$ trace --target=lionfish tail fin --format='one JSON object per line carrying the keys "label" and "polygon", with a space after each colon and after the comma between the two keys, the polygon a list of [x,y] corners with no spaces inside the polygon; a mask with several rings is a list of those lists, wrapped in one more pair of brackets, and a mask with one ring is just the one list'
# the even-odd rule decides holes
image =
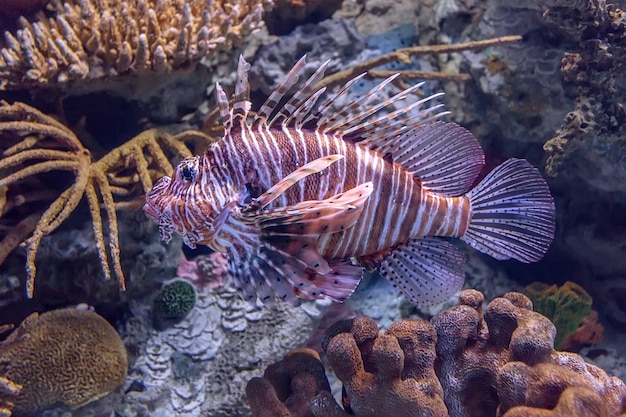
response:
{"label": "lionfish tail fin", "polygon": [[538,170],[525,160],[517,159],[509,159],[492,171],[472,190],[467,195],[471,203],[472,217],[467,230],[462,239],[474,248],[495,258],[501,260],[512,258],[525,263],[539,261],[546,252],[553,239],[555,230],[555,205],[546,182]]}

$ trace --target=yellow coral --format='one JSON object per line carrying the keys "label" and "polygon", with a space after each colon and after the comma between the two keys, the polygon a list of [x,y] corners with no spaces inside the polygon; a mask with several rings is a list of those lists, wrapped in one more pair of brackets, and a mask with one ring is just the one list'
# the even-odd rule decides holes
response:
{"label": "yellow coral", "polygon": [[[114,195],[127,197],[131,188],[138,183],[146,193],[152,188],[153,178],[171,174],[173,168],[162,148],[168,149],[181,158],[193,155],[184,142],[193,142],[206,146],[212,139],[200,132],[189,130],[175,136],[153,129],[145,131],[93,162],[90,153],[82,144],[72,130],[52,117],[20,102],[14,104],[0,103],[0,174],[0,190],[12,187],[36,175],[58,170],[73,172],[76,181],[62,193],[41,213],[36,213],[21,220],[0,242],[0,264],[23,238],[32,232],[32,236],[26,240],[27,248],[27,296],[33,297],[36,271],[35,258],[41,239],[55,230],[73,211],[85,195],[89,205],[98,252],[104,273],[108,279],[111,275],[104,237],[101,203],[109,221],[109,249],[114,270],[121,288],[125,288],[125,280],[121,265],[116,210],[133,204],[129,201],[119,202],[114,200]],[[0,219],[8,210],[8,204],[0,199]],[[100,203],[98,192],[102,198]]]}
{"label": "yellow coral", "polygon": [[52,0],[46,11],[37,13],[32,19],[20,18],[19,30],[4,33],[4,42],[0,41],[0,89],[17,89],[38,87],[80,79],[94,79],[117,76],[121,74],[150,72],[165,73],[185,67],[218,50],[227,50],[262,25],[262,12],[271,5],[271,0],[235,0],[226,2],[199,0],[142,0],[129,2],[120,0]]}
{"label": "yellow coral", "polygon": [[118,333],[104,318],[93,312],[83,309],[67,308],[29,316],[0,346],[0,377],[22,386],[17,395],[13,400],[13,414],[31,413],[59,403],[73,408],[77,408],[108,394],[122,384],[126,376],[128,364],[126,349]]}

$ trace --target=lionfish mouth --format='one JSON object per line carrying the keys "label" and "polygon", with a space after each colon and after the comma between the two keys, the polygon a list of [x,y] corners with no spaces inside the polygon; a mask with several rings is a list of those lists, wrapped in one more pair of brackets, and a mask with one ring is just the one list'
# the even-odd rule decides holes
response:
{"label": "lionfish mouth", "polygon": [[163,193],[169,185],[171,181],[171,177],[163,177],[157,181],[153,188],[146,196],[146,202],[143,207],[143,210],[147,217],[154,221],[158,223],[161,216],[162,212],[157,203],[159,198]]}

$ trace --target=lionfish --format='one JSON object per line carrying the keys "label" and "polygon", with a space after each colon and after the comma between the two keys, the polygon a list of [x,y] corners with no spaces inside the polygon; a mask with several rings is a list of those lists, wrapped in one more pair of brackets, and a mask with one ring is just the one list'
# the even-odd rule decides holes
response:
{"label": "lionfish", "polygon": [[253,116],[250,111],[248,72],[251,66],[240,56],[232,108],[222,87],[216,83],[216,97],[224,133],[222,139],[210,145],[203,155],[181,161],[172,177],[162,177],[147,196],[144,212],[159,225],[161,239],[168,242],[174,232],[182,236],[184,243],[192,248],[201,243],[227,255],[232,282],[246,300],[271,305],[277,298],[291,305],[299,305],[299,299],[327,298],[342,303],[359,284],[364,266],[375,269],[413,302],[421,306],[437,304],[461,289],[464,278],[464,256],[448,239],[459,238],[478,250],[500,260],[512,258],[527,263],[541,259],[554,237],[555,206],[547,185],[538,170],[525,160],[508,159],[472,188],[484,164],[484,154],[475,136],[455,123],[438,121],[440,106],[423,106],[440,93],[417,101],[401,109],[383,114],[381,110],[413,93],[423,85],[419,83],[377,104],[371,104],[376,95],[397,76],[389,77],[337,112],[331,109],[363,75],[356,77],[321,102],[325,88],[316,88],[330,62],[323,63],[290,97],[285,96],[297,83],[306,61],[301,58]]}

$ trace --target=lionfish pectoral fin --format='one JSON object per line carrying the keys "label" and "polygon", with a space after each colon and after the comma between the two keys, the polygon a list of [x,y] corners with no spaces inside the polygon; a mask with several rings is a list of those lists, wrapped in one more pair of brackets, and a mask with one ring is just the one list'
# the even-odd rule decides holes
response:
{"label": "lionfish pectoral fin", "polygon": [[318,236],[331,233],[341,232],[353,226],[363,209],[365,202],[373,191],[373,182],[367,182],[344,192],[323,200],[304,201],[291,206],[274,209],[255,214],[263,236]]}
{"label": "lionfish pectoral fin", "polygon": [[[326,298],[338,302],[343,302],[351,295],[361,280],[362,268],[341,262],[324,263],[326,267],[310,268],[299,255],[292,255],[270,244],[266,243],[259,248],[259,256],[265,263],[273,268],[275,275],[280,275],[291,285],[293,294],[299,298],[312,300]],[[284,292],[276,293],[278,298],[284,299]],[[276,282],[268,281],[268,285],[273,286]]]}
{"label": "lionfish pectoral fin", "polygon": [[[235,280],[236,285],[247,301],[255,303],[257,298],[265,305],[271,306],[275,300],[279,299],[292,306],[299,306],[299,299],[317,299],[326,298],[338,302],[342,302],[350,296],[360,281],[363,268],[340,262],[325,262],[315,269],[307,265],[307,260],[302,258],[302,251],[291,254],[268,242],[264,242],[259,246],[257,251],[242,263],[238,265],[231,266],[231,272]],[[297,242],[293,245],[283,243],[283,247],[296,247],[301,244]]]}
{"label": "lionfish pectoral fin", "polygon": [[472,216],[467,230],[461,239],[478,250],[500,260],[512,258],[522,262],[535,262],[542,258],[553,240],[555,229],[555,205],[546,182],[538,170],[525,160],[517,159],[509,159],[496,168],[489,174],[471,191],[467,195],[470,201]]}
{"label": "lionfish pectoral fin", "polygon": [[465,260],[463,254],[449,242],[440,238],[432,237],[424,237],[411,240],[407,243],[397,247],[386,255],[378,268],[379,273],[393,284],[397,288],[411,301],[421,307],[431,306],[444,301],[456,292],[460,290],[464,281],[464,266]]}
{"label": "lionfish pectoral fin", "polygon": [[262,209],[268,205],[288,189],[299,181],[312,174],[318,173],[320,172],[335,162],[343,158],[343,155],[335,154],[318,158],[306,164],[292,172],[281,180],[279,181],[252,202],[242,211],[247,212]]}
{"label": "lionfish pectoral fin", "polygon": [[460,196],[470,190],[484,164],[484,154],[478,141],[468,130],[454,123],[438,121],[414,127],[397,136],[382,135],[376,138],[371,138],[359,143],[359,145],[376,151],[383,155],[390,154],[393,161],[399,164],[418,179],[423,187],[429,191],[448,197]]}
{"label": "lionfish pectoral fin", "polygon": [[337,302],[343,302],[352,294],[361,279],[362,267],[342,261],[334,260],[329,262],[323,258],[316,248],[319,235],[340,232],[353,226],[362,210],[364,203],[373,191],[373,183],[367,182],[342,193],[323,200],[315,201],[305,201],[291,206],[249,213],[242,213],[244,222],[256,224],[259,229],[260,241],[238,265],[231,265],[231,272],[237,287],[248,301],[256,303],[257,297],[263,304],[270,304],[277,298],[295,306],[299,303],[298,298],[309,299],[327,298]]}

